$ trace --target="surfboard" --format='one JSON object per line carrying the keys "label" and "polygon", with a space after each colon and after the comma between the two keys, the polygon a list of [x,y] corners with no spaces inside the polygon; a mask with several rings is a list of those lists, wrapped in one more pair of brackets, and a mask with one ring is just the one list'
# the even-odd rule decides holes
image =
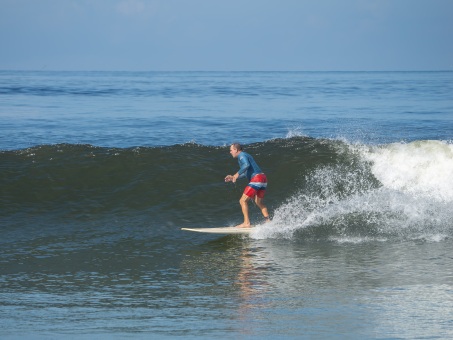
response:
{"label": "surfboard", "polygon": [[181,230],[196,232],[204,233],[223,234],[250,234],[253,228],[247,228],[227,227],[220,227],[216,228],[181,228]]}

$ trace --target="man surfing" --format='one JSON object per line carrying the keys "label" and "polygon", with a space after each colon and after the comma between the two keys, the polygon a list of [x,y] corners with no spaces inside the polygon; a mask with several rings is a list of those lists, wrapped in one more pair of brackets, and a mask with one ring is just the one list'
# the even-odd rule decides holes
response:
{"label": "man surfing", "polygon": [[249,182],[245,189],[239,202],[241,207],[244,218],[244,222],[236,227],[241,228],[250,228],[251,226],[249,217],[248,202],[253,199],[268,223],[270,220],[267,208],[264,204],[263,201],[267,184],[267,179],[265,175],[261,170],[251,155],[243,151],[242,147],[239,143],[235,143],[230,146],[230,153],[234,159],[237,157],[240,169],[235,175],[227,175],[225,178],[225,182],[231,182],[235,183],[237,179],[247,177]]}

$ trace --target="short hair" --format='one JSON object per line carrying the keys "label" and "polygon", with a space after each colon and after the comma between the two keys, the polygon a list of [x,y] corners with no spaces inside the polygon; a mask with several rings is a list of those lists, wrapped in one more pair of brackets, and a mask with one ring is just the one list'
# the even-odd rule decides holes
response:
{"label": "short hair", "polygon": [[233,143],[231,146],[237,150],[240,151],[244,150],[243,149],[242,145],[239,143]]}

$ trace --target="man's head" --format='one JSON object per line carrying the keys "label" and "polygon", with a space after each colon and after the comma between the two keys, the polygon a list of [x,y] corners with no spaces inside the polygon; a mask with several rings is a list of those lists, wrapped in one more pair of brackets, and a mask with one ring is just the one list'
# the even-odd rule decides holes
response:
{"label": "man's head", "polygon": [[241,145],[238,143],[233,143],[230,147],[230,154],[231,154],[233,158],[237,158],[240,153],[243,149]]}

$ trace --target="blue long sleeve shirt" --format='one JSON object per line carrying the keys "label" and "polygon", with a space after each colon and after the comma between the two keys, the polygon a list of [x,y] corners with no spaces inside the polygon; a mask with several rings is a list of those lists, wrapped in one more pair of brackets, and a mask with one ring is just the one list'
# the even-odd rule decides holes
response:
{"label": "blue long sleeve shirt", "polygon": [[262,171],[254,160],[252,156],[246,152],[243,151],[237,156],[240,169],[238,170],[239,178],[243,178],[246,177],[250,181],[252,177],[258,174],[262,173]]}

